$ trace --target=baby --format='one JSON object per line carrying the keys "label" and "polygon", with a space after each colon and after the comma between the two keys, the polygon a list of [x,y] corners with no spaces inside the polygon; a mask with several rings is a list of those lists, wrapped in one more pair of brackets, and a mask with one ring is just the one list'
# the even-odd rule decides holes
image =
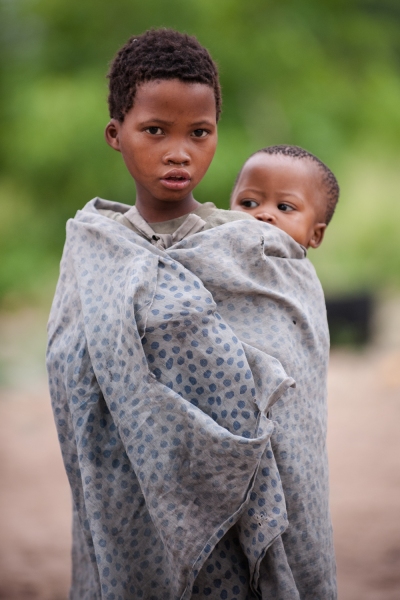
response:
{"label": "baby", "polygon": [[335,176],[325,164],[309,152],[299,147],[287,145],[278,145],[262,149],[253,154],[245,163],[238,175],[231,195],[231,210],[242,211],[253,216],[258,220],[269,223],[284,231],[305,248],[317,248],[322,243],[325,231],[333,215],[339,196],[339,186]]}

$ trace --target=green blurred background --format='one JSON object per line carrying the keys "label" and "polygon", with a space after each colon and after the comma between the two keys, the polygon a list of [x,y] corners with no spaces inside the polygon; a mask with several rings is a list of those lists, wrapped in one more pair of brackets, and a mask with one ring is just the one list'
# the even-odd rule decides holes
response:
{"label": "green blurred background", "polygon": [[51,297],[64,240],[65,221],[95,195],[127,203],[134,203],[134,186],[120,157],[104,143],[103,131],[108,119],[106,71],[114,54],[129,36],[157,26],[172,27],[197,36],[219,65],[223,92],[223,113],[219,130],[219,145],[214,162],[196,194],[198,201],[210,200],[227,209],[231,185],[239,168],[250,153],[265,145],[284,143],[301,145],[325,161],[338,176],[342,191],[339,205],[322,247],[311,255],[327,294],[382,289],[397,291],[400,287],[400,236],[397,230],[400,219],[399,187],[400,113],[400,0],[121,0],[0,0],[0,126],[0,305],[10,307]]}

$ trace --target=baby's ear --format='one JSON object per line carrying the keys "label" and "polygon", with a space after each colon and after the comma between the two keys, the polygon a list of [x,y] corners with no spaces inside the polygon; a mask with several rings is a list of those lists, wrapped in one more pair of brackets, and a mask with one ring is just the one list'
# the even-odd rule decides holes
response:
{"label": "baby's ear", "polygon": [[119,134],[120,124],[118,120],[113,118],[107,125],[105,129],[105,139],[109,146],[118,151],[120,151]]}
{"label": "baby's ear", "polygon": [[316,223],[314,226],[313,233],[311,239],[310,239],[308,247],[317,248],[320,246],[323,240],[325,232],[327,226],[326,223]]}

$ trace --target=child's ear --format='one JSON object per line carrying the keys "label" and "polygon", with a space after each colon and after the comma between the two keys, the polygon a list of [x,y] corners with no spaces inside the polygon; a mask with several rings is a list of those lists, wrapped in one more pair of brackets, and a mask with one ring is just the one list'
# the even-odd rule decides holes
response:
{"label": "child's ear", "polygon": [[312,236],[309,242],[308,246],[314,248],[318,248],[321,244],[323,240],[325,232],[327,226],[326,223],[317,223],[314,227]]}
{"label": "child's ear", "polygon": [[119,121],[113,118],[107,125],[105,129],[105,139],[109,146],[118,151],[120,151],[119,138],[119,131],[120,125]]}

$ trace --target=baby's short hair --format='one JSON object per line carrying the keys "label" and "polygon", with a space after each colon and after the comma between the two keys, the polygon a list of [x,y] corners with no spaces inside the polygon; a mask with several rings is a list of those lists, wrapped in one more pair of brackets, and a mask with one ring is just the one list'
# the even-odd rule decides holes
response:
{"label": "baby's short hair", "polygon": [[[335,210],[339,197],[340,190],[338,182],[332,171],[319,159],[314,155],[301,147],[290,145],[276,145],[267,147],[261,149],[252,154],[249,158],[261,152],[273,155],[281,155],[295,158],[312,160],[321,171],[322,181],[326,190],[327,203],[325,215],[325,223],[328,225],[331,220]],[[243,166],[235,181],[234,188],[235,188],[243,168]]]}
{"label": "baby's short hair", "polygon": [[221,112],[221,91],[217,67],[207,50],[199,43],[195,37],[172,30],[163,28],[148,30],[143,35],[132,36],[118,52],[111,64],[108,75],[109,83],[109,91],[108,102],[110,117],[122,122],[133,104],[138,85],[148,81],[163,79],[177,79],[186,83],[200,83],[208,85],[213,89],[215,97],[217,122]]}

